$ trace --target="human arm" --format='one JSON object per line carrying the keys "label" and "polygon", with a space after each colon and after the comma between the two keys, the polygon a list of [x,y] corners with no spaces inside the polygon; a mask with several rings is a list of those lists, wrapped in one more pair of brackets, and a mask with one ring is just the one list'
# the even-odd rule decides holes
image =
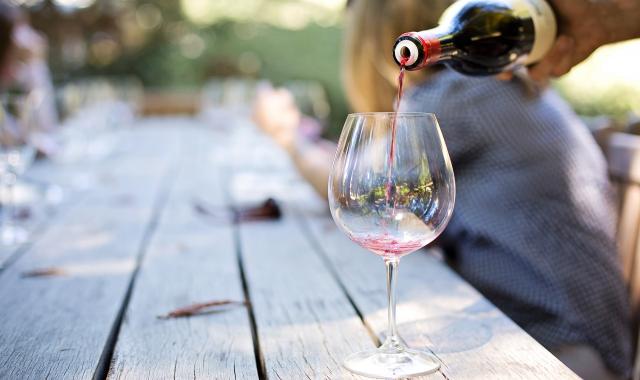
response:
{"label": "human arm", "polygon": [[327,199],[328,193],[328,183],[332,162],[336,147],[334,143],[324,140],[315,143],[303,138],[297,140],[290,149],[289,153],[298,171],[301,175],[314,189],[323,199]]}
{"label": "human arm", "polygon": [[258,94],[254,106],[253,119],[262,131],[269,135],[280,146],[288,153],[301,176],[313,187],[316,192],[326,199],[328,191],[327,187],[331,164],[336,145],[326,140],[313,139],[303,132],[305,124],[312,122],[302,115],[296,105],[292,95],[284,89],[264,89]]}
{"label": "human arm", "polygon": [[548,54],[539,62],[530,68],[529,73],[531,78],[539,82],[545,81],[550,77],[555,77],[565,74],[574,66],[586,59],[600,46],[633,38],[640,37],[640,0],[549,0],[555,11],[558,18],[559,30],[558,38]]}

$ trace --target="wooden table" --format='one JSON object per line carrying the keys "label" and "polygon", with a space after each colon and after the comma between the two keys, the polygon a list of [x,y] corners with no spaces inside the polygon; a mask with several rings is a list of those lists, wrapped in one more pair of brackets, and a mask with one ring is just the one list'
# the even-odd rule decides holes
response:
{"label": "wooden table", "polygon": [[[2,249],[0,258],[0,379],[162,379],[167,378],[238,379],[355,379],[339,365],[346,354],[378,344],[386,327],[384,265],[378,257],[359,248],[337,230],[327,211],[326,206],[296,174],[286,156],[238,116],[213,127],[191,118],[144,119],[122,137],[129,143],[105,161],[81,165],[96,181],[90,190],[71,194],[53,213],[38,216],[28,223],[34,234],[31,242],[15,249]],[[400,265],[398,318],[400,334],[410,345],[433,351],[442,362],[441,370],[425,379],[552,379],[577,377],[439,260],[432,252],[420,252],[404,257]],[[234,224],[201,210],[204,204],[215,212],[233,204],[261,201],[272,195],[285,209],[281,220]],[[243,305],[188,318],[158,319],[170,310],[193,303],[227,299],[248,302]],[[51,183],[68,183],[79,169],[40,162],[28,176]],[[25,276],[29,271],[56,268],[50,276]]]}

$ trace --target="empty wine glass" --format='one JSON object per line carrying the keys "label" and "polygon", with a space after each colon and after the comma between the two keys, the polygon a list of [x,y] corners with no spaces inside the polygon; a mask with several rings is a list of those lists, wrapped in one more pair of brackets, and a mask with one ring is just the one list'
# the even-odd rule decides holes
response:
{"label": "empty wine glass", "polygon": [[336,223],[353,241],[383,258],[387,271],[388,307],[388,329],[384,343],[377,349],[352,354],[344,362],[345,367],[356,374],[380,378],[399,378],[431,373],[439,369],[439,362],[429,353],[406,347],[398,336],[395,320],[395,289],[397,269],[400,258],[423,247],[431,242],[442,232],[449,220],[453,210],[455,195],[455,183],[450,158],[434,114],[418,113],[362,113],[349,115],[344,125],[329,181],[329,198],[331,213]]}
{"label": "empty wine glass", "polygon": [[25,242],[28,238],[28,234],[25,229],[15,224],[15,187],[19,178],[26,170],[34,159],[35,150],[31,144],[30,137],[37,118],[35,107],[39,94],[34,92],[27,94],[0,93],[0,183],[3,189],[2,198],[2,225],[0,229],[0,242],[4,245],[13,245]]}

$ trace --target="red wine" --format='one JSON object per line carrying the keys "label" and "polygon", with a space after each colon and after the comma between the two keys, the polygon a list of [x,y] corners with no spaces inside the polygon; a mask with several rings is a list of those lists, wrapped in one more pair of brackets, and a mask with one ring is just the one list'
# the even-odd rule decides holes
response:
{"label": "red wine", "polygon": [[350,236],[351,240],[363,247],[381,256],[400,256],[408,254],[422,248],[426,243],[422,240],[402,240],[388,235],[378,236],[370,236],[367,235],[363,236]]}
{"label": "red wine", "polygon": [[[407,58],[402,57],[400,61],[400,72],[398,76],[398,91],[396,99],[395,110],[397,112],[398,112],[403,94],[403,87]],[[394,121],[393,125],[395,126],[395,118]]]}
{"label": "red wine", "polygon": [[418,32],[405,33],[398,38],[394,46],[394,58],[399,65],[404,64],[407,70],[416,70],[437,63],[442,63],[463,74],[479,76],[484,75],[492,75],[512,69],[519,65],[525,65],[537,62],[547,53],[555,40],[557,27],[555,17],[551,8],[544,0],[458,0],[445,11],[437,28]]}
{"label": "red wine", "polygon": [[399,109],[403,93],[403,87],[405,72],[405,68],[406,58],[402,57],[400,61],[400,72],[398,78],[398,90],[395,107],[395,114],[392,121],[391,138],[391,142],[387,164],[387,183],[385,193],[386,199],[386,203],[389,204],[390,199],[391,195],[392,179],[392,171],[395,152],[396,129],[397,113]]}

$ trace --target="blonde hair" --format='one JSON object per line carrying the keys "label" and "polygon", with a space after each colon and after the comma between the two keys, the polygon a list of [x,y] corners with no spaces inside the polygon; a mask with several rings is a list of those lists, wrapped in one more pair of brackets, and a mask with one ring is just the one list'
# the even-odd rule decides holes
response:
{"label": "blonde hair", "polygon": [[[345,39],[343,57],[343,81],[348,100],[353,110],[357,112],[392,111],[397,91],[397,80],[399,69],[392,56],[392,49],[396,38],[404,32],[424,30],[435,27],[441,14],[454,0],[355,0],[347,13],[345,29]],[[407,87],[425,80],[429,73],[427,69],[405,75]]]}

